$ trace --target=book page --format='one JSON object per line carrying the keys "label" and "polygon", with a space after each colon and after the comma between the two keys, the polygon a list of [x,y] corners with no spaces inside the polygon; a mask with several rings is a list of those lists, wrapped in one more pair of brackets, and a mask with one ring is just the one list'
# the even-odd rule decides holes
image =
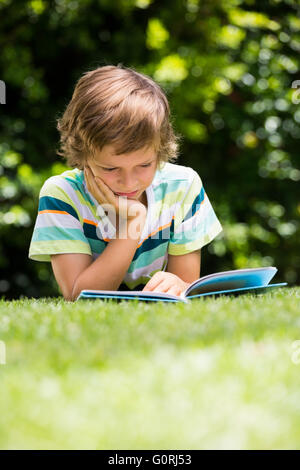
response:
{"label": "book page", "polygon": [[227,271],[208,275],[198,279],[189,286],[184,293],[186,297],[193,295],[221,290],[225,290],[258,286],[266,286],[277,272],[277,268],[273,267],[263,267],[261,268],[251,268]]}
{"label": "book page", "polygon": [[80,292],[84,297],[115,298],[140,298],[161,300],[166,299],[170,299],[178,301],[186,301],[183,299],[179,296],[171,295],[171,294],[155,292],[147,291],[113,291],[91,290],[84,290]]}

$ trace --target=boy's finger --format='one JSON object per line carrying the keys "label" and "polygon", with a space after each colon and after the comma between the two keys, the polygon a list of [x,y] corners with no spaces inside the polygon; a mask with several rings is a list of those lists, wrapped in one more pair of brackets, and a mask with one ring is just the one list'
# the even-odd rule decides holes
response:
{"label": "boy's finger", "polygon": [[120,200],[120,197],[114,194],[112,190],[107,186],[101,178],[97,177],[95,178],[97,186],[100,186],[101,190],[103,193],[107,202],[114,207],[116,211],[121,210],[121,212],[122,212]]}
{"label": "boy's finger", "polygon": [[145,286],[143,290],[153,291],[164,281],[158,275],[156,278],[152,278]]}
{"label": "boy's finger", "polygon": [[89,182],[87,185],[89,190],[98,202],[101,203],[106,202],[106,198],[103,192],[99,187],[94,178],[90,178]]}
{"label": "boy's finger", "polygon": [[154,287],[153,288],[153,283],[152,278],[144,287],[142,290],[145,291],[152,291]]}
{"label": "boy's finger", "polygon": [[162,281],[151,291],[156,292],[167,293],[171,287],[169,283],[170,282]]}
{"label": "boy's finger", "polygon": [[177,286],[172,286],[165,292],[172,295],[177,295],[178,297],[181,293],[181,291],[179,287]]}
{"label": "boy's finger", "polygon": [[84,177],[87,185],[91,184],[90,183],[89,172],[86,166],[84,169]]}
{"label": "boy's finger", "polygon": [[95,177],[95,179],[96,183],[100,186],[102,191],[109,196],[113,196],[114,195],[113,191],[109,188],[101,178],[97,177]]}
{"label": "boy's finger", "polygon": [[112,192],[104,182],[104,181],[100,179],[102,178],[96,177],[95,176],[95,181],[98,186],[100,187],[103,192],[103,193],[107,193],[111,192],[113,194]]}
{"label": "boy's finger", "polygon": [[104,204],[108,203],[109,204],[116,208],[116,197],[113,192],[104,182],[101,178],[94,175],[91,170],[87,165],[86,168],[86,172],[89,177],[88,180],[91,189],[88,188],[93,195],[99,203]]}

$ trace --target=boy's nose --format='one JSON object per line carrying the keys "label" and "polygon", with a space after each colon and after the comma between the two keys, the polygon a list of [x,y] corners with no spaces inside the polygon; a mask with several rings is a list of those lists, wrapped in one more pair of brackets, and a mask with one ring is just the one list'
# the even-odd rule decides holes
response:
{"label": "boy's nose", "polygon": [[122,190],[121,192],[128,193],[132,192],[138,189],[138,183],[134,177],[129,175],[124,175],[121,179],[119,183]]}

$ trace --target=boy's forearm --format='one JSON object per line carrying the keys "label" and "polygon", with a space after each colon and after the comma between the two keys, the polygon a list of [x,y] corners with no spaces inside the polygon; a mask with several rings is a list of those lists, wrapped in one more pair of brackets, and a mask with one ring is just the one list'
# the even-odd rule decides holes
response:
{"label": "boy's forearm", "polygon": [[128,238],[122,238],[112,239],[108,244],[105,249],[94,262],[79,275],[74,284],[72,292],[72,300],[75,300],[83,289],[100,290],[117,290],[125,276],[131,263],[139,242],[139,237],[134,239]]}

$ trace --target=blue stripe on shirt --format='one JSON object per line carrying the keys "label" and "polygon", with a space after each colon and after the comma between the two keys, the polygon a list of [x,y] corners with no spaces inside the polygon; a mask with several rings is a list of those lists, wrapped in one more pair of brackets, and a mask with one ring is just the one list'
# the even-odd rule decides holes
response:
{"label": "blue stripe on shirt", "polygon": [[40,197],[38,211],[51,210],[55,210],[64,211],[75,217],[78,221],[80,219],[79,218],[76,212],[73,207],[69,204],[59,199],[52,197],[46,196]]}

